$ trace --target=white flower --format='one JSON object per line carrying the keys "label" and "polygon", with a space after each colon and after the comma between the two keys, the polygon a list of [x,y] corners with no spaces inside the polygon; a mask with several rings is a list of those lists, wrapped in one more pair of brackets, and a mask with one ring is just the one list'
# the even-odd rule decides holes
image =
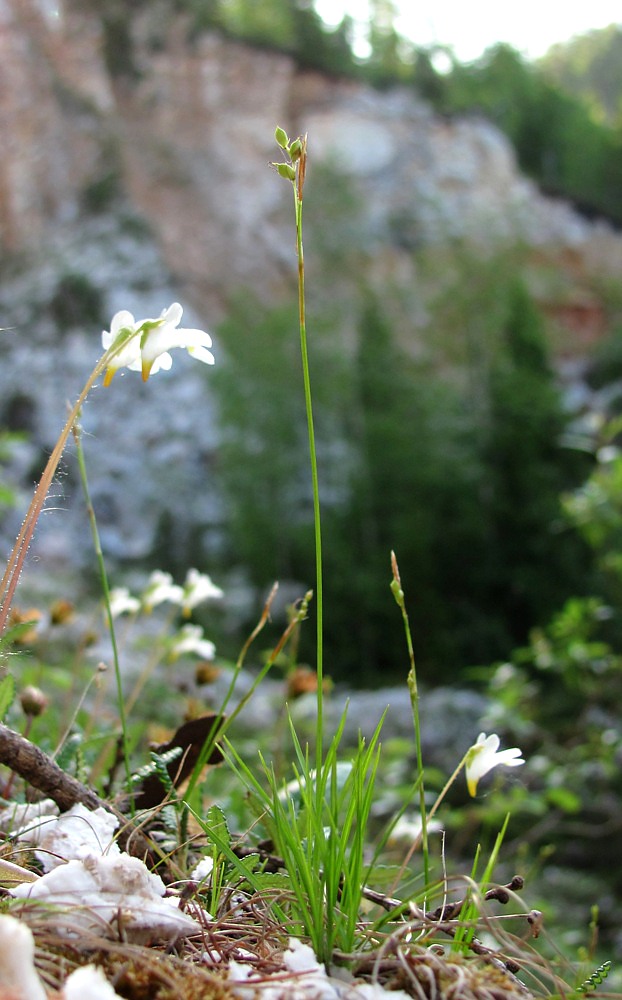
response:
{"label": "white flower", "polygon": [[189,615],[190,611],[199,604],[205,601],[219,599],[223,597],[223,593],[222,589],[215,585],[207,574],[203,574],[194,568],[190,568],[187,573],[183,588],[183,595],[182,602],[184,614]]}
{"label": "white flower", "polygon": [[141,606],[140,600],[130,594],[128,588],[124,587],[118,587],[112,589],[109,594],[110,611],[113,620],[123,614],[133,614],[139,611]]}
{"label": "white flower", "polygon": [[211,337],[205,331],[189,328],[177,328],[182,316],[183,310],[179,303],[174,303],[161,313],[160,320],[148,328],[141,338],[142,378],[146,381],[152,371],[157,371],[159,367],[170,368],[172,362],[168,351],[177,347],[185,348],[191,356],[206,364],[214,364],[214,356],[209,349],[212,345]]}
{"label": "white flower", "polygon": [[213,660],[215,655],[216,649],[214,643],[204,637],[203,629],[197,625],[186,624],[182,627],[177,635],[173,640],[170,649],[170,658],[174,660],[178,658],[182,655],[192,654],[196,655],[205,660]]}
{"label": "white flower", "polygon": [[173,303],[156,319],[135,320],[133,314],[125,310],[117,312],[112,319],[110,331],[102,331],[102,345],[106,351],[118,345],[117,349],[108,362],[103,382],[105,386],[109,385],[115,373],[121,368],[140,371],[144,380],[161,369],[167,370],[171,368],[172,360],[169,350],[179,347],[188,350],[189,354],[204,363],[214,364],[214,357],[210,350],[212,340],[208,333],[195,329],[178,327],[183,311],[180,303]]}
{"label": "white flower", "polygon": [[142,602],[145,610],[150,611],[159,604],[167,601],[174,604],[181,605],[183,597],[183,589],[174,583],[171,574],[158,570],[154,570],[148,579],[147,584],[142,594]]}
{"label": "white flower", "polygon": [[105,386],[109,385],[116,371],[120,368],[126,367],[132,370],[141,370],[140,349],[140,339],[138,335],[141,326],[144,321],[135,321],[133,314],[127,311],[123,310],[116,313],[112,318],[110,331],[102,331],[102,346],[107,352],[117,341],[121,346],[109,360],[103,383]]}
{"label": "white flower", "polygon": [[[410,817],[404,813],[397,821],[391,830],[387,842],[390,844],[396,844],[402,842],[407,842],[418,841],[422,833],[422,824],[420,814]],[[433,819],[426,824],[427,833],[430,834],[442,830],[442,825],[440,821]]]}
{"label": "white flower", "polygon": [[467,752],[465,763],[466,779],[469,792],[471,796],[475,796],[479,780],[492,769],[501,764],[511,767],[521,765],[525,763],[519,748],[512,748],[502,751],[498,750],[500,742],[499,737],[495,734],[486,737],[484,733],[480,733],[476,742]]}

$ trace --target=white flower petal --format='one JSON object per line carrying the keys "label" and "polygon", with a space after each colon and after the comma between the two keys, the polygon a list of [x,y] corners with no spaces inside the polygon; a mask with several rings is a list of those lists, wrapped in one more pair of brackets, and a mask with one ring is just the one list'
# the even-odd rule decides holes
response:
{"label": "white flower petal", "polygon": [[144,608],[150,611],[159,604],[167,601],[174,604],[181,605],[183,598],[183,589],[179,586],[174,584],[172,578],[171,574],[158,570],[154,570],[151,574],[148,580],[147,585],[142,595],[142,600]]}
{"label": "white flower petal", "polygon": [[174,326],[178,326],[183,314],[183,308],[180,303],[174,302],[168,307],[162,310],[161,316],[160,318],[166,323]]}
{"label": "white flower petal", "polygon": [[201,573],[194,568],[190,568],[187,573],[183,589],[184,593],[183,604],[184,613],[189,614],[191,610],[199,604],[205,601],[222,599],[223,595],[223,591],[213,583],[209,575]]}
{"label": "white flower petal", "polygon": [[130,594],[128,588],[124,587],[116,587],[111,590],[109,595],[110,611],[113,619],[118,617],[123,614],[133,614],[139,611],[141,606],[140,600]]}
{"label": "white flower petal", "polygon": [[121,310],[114,315],[111,322],[111,333],[112,339],[116,338],[122,329],[134,327],[136,322],[132,313],[126,310]]}
{"label": "white flower petal", "polygon": [[169,351],[178,347],[186,349],[192,357],[204,363],[213,364],[214,358],[210,350],[212,343],[210,335],[204,331],[190,328],[178,328],[183,312],[182,306],[176,302],[163,310],[159,318],[136,320],[130,311],[122,310],[113,315],[110,330],[102,332],[102,345],[106,351],[113,349],[116,341],[121,340],[120,345],[108,362],[103,385],[108,385],[119,368],[142,371],[143,380],[158,371],[171,369],[172,361]]}
{"label": "white flower petal", "polygon": [[501,764],[508,766],[518,766],[525,762],[521,755],[520,748],[512,748],[502,751],[497,751],[500,743],[499,737],[495,734],[486,737],[484,733],[480,733],[476,742],[467,753],[465,763],[465,770],[468,789],[471,796],[475,796],[479,780],[495,767]]}
{"label": "white flower petal", "polygon": [[197,625],[187,624],[182,627],[177,636],[174,638],[170,648],[170,655],[172,659],[176,659],[183,655],[191,654],[199,656],[202,659],[211,661],[215,658],[216,648],[214,643],[204,637],[203,629]]}

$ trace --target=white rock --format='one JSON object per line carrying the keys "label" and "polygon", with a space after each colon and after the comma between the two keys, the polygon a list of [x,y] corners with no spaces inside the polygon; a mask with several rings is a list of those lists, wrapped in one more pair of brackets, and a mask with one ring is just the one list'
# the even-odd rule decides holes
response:
{"label": "white rock", "polygon": [[290,938],[288,949],[283,953],[283,960],[286,970],[292,974],[291,978],[282,976],[272,982],[257,977],[255,969],[250,965],[233,961],[229,966],[229,981],[240,1000],[380,1000],[385,997],[391,1000],[408,1000],[406,992],[400,991],[385,991],[381,985],[343,981],[327,976],[324,968],[318,961],[311,947],[295,938]]}
{"label": "white rock", "polygon": [[123,1000],[106,979],[102,971],[94,966],[88,965],[75,970],[68,978],[64,986],[62,993],[63,1000]]}
{"label": "white rock", "polygon": [[78,803],[69,810],[61,814],[52,822],[48,821],[40,827],[35,854],[42,864],[45,871],[49,871],[63,863],[72,860],[80,860],[93,854],[120,855],[120,850],[114,838],[114,834],[119,824],[117,818],[104,808],[89,810],[82,804]]}
{"label": "white rock", "polygon": [[58,907],[70,907],[73,926],[78,924],[93,930],[101,930],[102,921],[107,923],[120,917],[125,932],[134,940],[187,936],[200,931],[199,923],[178,909],[178,899],[165,897],[165,887],[160,877],[150,872],[143,862],[124,853],[115,856],[90,855],[80,860],[73,860],[56,867],[34,883],[16,886],[12,893],[15,897],[38,901]]}
{"label": "white rock", "polygon": [[15,995],[30,1000],[46,1000],[46,993],[34,967],[34,939],[29,927],[23,923],[9,915],[0,915],[0,984],[5,992],[13,991]]}
{"label": "white rock", "polygon": [[0,828],[9,831],[19,842],[31,844],[37,848],[35,854],[46,872],[67,861],[84,858],[88,855],[99,854],[117,855],[121,852],[114,839],[114,834],[119,824],[115,816],[102,807],[91,811],[79,802],[64,813],[59,813],[58,807],[52,800],[46,799],[38,803],[12,806],[0,812]]}
{"label": "white rock", "polygon": [[14,804],[0,810],[0,829],[19,841],[31,843],[37,843],[44,824],[53,821],[59,814],[59,808],[52,799],[44,799],[36,803]]}

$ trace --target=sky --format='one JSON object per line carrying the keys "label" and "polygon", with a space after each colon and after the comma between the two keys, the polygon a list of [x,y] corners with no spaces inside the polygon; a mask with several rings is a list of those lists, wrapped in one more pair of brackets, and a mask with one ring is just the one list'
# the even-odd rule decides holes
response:
{"label": "sky", "polygon": [[[501,0],[395,0],[400,15],[396,25],[398,31],[424,47],[435,43],[451,46],[460,62],[474,60],[488,47],[499,41],[507,42],[530,58],[536,58],[557,42],[566,41],[573,36],[614,23],[622,23],[622,6],[619,0],[590,0],[586,3],[554,0],[523,0],[513,3]],[[367,0],[316,0],[316,9],[328,23],[338,23],[344,12],[365,19],[367,10]]]}

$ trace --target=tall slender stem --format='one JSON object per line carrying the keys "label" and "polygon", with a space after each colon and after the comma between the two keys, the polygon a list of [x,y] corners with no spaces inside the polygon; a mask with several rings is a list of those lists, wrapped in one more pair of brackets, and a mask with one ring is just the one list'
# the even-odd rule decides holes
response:
{"label": "tall slender stem", "polygon": [[10,554],[4,574],[0,583],[0,636],[4,633],[14,595],[28,550],[51,484],[61,458],[69,436],[90,391],[99,377],[106,369],[114,358],[123,351],[129,340],[138,335],[139,331],[129,328],[121,331],[118,337],[99,360],[88,379],[70,413],[48,460],[35,491],[16,541]]}
{"label": "tall slender stem", "polygon": [[117,705],[122,737],[122,748],[127,787],[131,803],[133,808],[133,797],[131,793],[131,771],[129,753],[129,744],[126,721],[127,715],[123,693],[120,665],[115,625],[110,602],[110,590],[95,512],[91,499],[85,460],[81,437],[81,429],[78,422],[78,414],[73,422],[72,429],[75,442],[81,481],[87,509],[98,567],[106,611],[107,621],[111,643],[117,692]]}
{"label": "tall slender stem", "polygon": [[323,586],[321,520],[318,473],[307,340],[306,323],[304,268],[304,257],[302,233],[302,212],[303,204],[302,193],[306,160],[306,139],[298,165],[296,182],[293,183],[295,208],[298,266],[298,304],[301,354],[312,482],[314,523],[316,575],[315,597],[316,615],[316,631],[317,712],[316,757],[318,771],[321,765],[323,756]]}
{"label": "tall slender stem", "polygon": [[[300,136],[291,142],[284,129],[277,127],[275,131],[276,142],[287,157],[287,162],[273,163],[279,175],[293,184],[296,232],[296,245],[298,265],[298,310],[301,353],[313,496],[316,578],[315,600],[316,608],[316,636],[317,712],[316,735],[316,771],[319,779],[323,758],[323,576],[319,484],[314,426],[306,324],[303,237],[302,217],[303,197],[307,160],[307,136]],[[319,809],[321,794],[321,781],[315,780]]]}
{"label": "tall slender stem", "polygon": [[18,537],[8,560],[5,572],[0,585],[0,599],[2,603],[0,610],[0,635],[4,632],[9,614],[13,598],[31,541],[51,484],[71,431],[88,394],[109,360],[109,352],[100,359],[89,377],[77,401],[71,410],[54,448],[50,455],[25,517]]}
{"label": "tall slender stem", "polygon": [[426,813],[423,760],[421,742],[421,730],[419,712],[419,693],[417,679],[415,658],[409,621],[395,552],[391,552],[391,562],[393,579],[391,585],[391,589],[402,614],[409,658],[410,667],[407,682],[411,703],[415,735],[417,767],[419,790],[419,806],[421,822],[421,836],[425,881],[427,887],[430,875],[429,862],[428,832],[427,825],[429,818]]}

